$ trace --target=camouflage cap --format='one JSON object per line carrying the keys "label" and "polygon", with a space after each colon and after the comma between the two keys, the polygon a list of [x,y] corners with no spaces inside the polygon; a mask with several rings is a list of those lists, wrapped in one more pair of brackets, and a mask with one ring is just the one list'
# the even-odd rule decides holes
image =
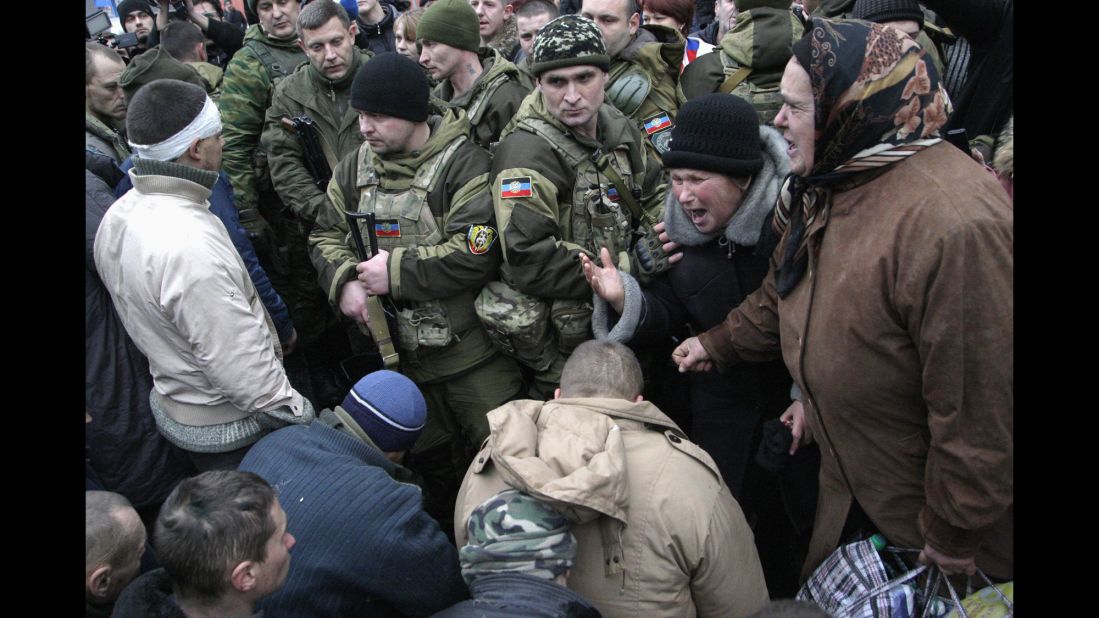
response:
{"label": "camouflage cap", "polygon": [[570,66],[594,65],[608,72],[610,63],[602,33],[591,19],[569,13],[554,19],[540,29],[532,50],[532,72],[536,77],[547,71]]}
{"label": "camouflage cap", "polygon": [[521,572],[525,574],[551,580],[572,568],[576,553],[576,539],[569,529],[569,521],[550,506],[529,495],[510,488],[491,497],[472,511],[467,526],[469,542],[459,550],[459,555],[463,577],[468,585],[481,575]]}

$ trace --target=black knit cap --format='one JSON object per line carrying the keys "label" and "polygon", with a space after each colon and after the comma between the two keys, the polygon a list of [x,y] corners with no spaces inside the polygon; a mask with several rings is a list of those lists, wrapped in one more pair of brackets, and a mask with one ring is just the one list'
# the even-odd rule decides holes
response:
{"label": "black knit cap", "polygon": [[758,114],[751,104],[735,95],[719,93],[710,93],[690,100],[679,109],[673,129],[668,151],[663,154],[662,159],[664,168],[681,168],[708,171],[734,176],[753,175],[763,167],[762,148],[760,141]]}
{"label": "black knit cap", "polygon": [[915,20],[922,29],[925,17],[916,0],[856,0],[853,7],[851,17],[877,23],[905,20]]}
{"label": "black knit cap", "polygon": [[154,12],[150,4],[147,0],[124,0],[117,5],[117,12],[121,21],[124,23],[129,13],[140,10],[145,12],[153,17]]}
{"label": "black knit cap", "polygon": [[414,122],[424,122],[429,116],[429,85],[423,71],[417,63],[397,52],[385,52],[376,55],[361,66],[354,77],[351,88],[351,106],[357,110],[401,118]]}

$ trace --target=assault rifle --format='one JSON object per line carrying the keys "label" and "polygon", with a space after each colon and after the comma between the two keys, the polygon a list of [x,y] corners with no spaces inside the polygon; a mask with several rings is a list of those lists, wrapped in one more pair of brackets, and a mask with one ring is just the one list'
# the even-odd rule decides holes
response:
{"label": "assault rifle", "polygon": [[[280,120],[282,127],[297,136],[302,147],[305,165],[314,182],[322,192],[326,192],[337,160],[331,149],[320,133],[315,122],[308,116],[285,117]],[[392,333],[396,332],[396,311],[391,298],[387,296],[368,296],[367,303],[369,322],[366,328],[377,346],[385,368],[396,370],[399,359]],[[374,223],[374,213],[361,213],[344,210],[345,218],[355,244],[356,252],[360,262],[366,261],[379,252]],[[370,253],[367,254],[358,222],[360,218],[366,220],[370,242]]]}

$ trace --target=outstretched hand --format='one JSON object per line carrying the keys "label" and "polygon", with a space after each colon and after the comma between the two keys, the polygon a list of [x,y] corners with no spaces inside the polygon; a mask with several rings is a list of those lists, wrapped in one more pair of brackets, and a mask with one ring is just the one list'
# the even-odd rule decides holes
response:
{"label": "outstretched hand", "polygon": [[600,259],[603,265],[602,267],[596,265],[583,253],[579,254],[584,275],[588,283],[599,297],[607,301],[616,312],[621,316],[624,306],[624,288],[621,275],[613,262],[608,249],[604,246],[600,251]]}

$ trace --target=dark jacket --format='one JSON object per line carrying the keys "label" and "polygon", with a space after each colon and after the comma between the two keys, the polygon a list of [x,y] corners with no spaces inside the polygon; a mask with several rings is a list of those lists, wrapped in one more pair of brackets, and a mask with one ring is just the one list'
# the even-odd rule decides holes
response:
{"label": "dark jacket", "polygon": [[183,612],[176,603],[173,596],[171,579],[162,567],[140,576],[129,584],[116,602],[112,616],[116,618],[186,618]]}
{"label": "dark jacket", "polygon": [[[117,601],[112,616],[114,618],[187,618],[176,602],[173,593],[171,579],[164,569],[160,568],[140,576],[129,584]],[[239,618],[262,618],[263,614],[258,612]]]}
{"label": "dark jacket", "polygon": [[434,615],[434,618],[509,618],[519,616],[530,618],[597,618],[602,615],[581,595],[553,582],[521,573],[505,573],[482,576],[473,581],[469,588],[473,598],[462,602]]}
{"label": "dark jacket", "polygon": [[379,5],[384,13],[382,20],[375,24],[366,24],[361,14],[356,20],[358,31],[355,40],[355,44],[359,49],[368,50],[375,54],[396,51],[395,40],[393,29],[395,20],[400,13],[393,5],[381,1]]}
{"label": "dark jacket", "polygon": [[924,3],[944,20],[954,32],[964,37],[970,42],[971,54],[967,71],[967,77],[960,96],[954,102],[955,110],[948,121],[945,130],[965,127],[970,140],[979,135],[997,136],[1013,111],[1014,15],[1013,0],[976,1],[972,0],[932,0]]}
{"label": "dark jacket", "polygon": [[[294,327],[284,301],[272,286],[268,276],[259,262],[252,244],[239,221],[239,214],[236,208],[232,187],[225,172],[219,172],[219,178],[212,191],[209,200],[211,213],[218,217],[224,225],[235,248],[245,265],[260,298],[276,327],[280,342],[286,343],[293,331]],[[120,197],[132,188],[132,182],[127,172],[133,167],[132,158],[128,158],[122,165],[122,170],[126,173],[115,189],[115,196]]]}
{"label": "dark jacket", "polygon": [[279,488],[279,498],[288,520],[287,530],[296,538],[289,575],[283,587],[259,603],[267,617],[429,615],[468,597],[460,572],[457,551],[435,521],[424,512],[418,487],[393,480],[395,465],[376,449],[319,421],[307,426],[285,427],[256,442],[241,463],[240,469],[257,473]]}
{"label": "dark jacket", "polygon": [[[703,236],[690,222],[672,191],[667,192],[664,218],[669,238],[682,245],[683,260],[650,283],[643,291],[631,276],[622,272],[627,295],[622,317],[617,316],[605,301],[594,295],[593,331],[598,338],[619,341],[637,347],[662,343],[669,333],[688,323],[696,333],[723,322],[729,308],[735,307],[761,284],[768,270],[770,248],[759,243],[761,228],[767,224],[782,181],[789,169],[784,140],[774,128],[761,127],[766,162],[762,171],[756,174],[743,202],[723,231]],[[782,363],[777,360],[764,363],[745,364],[723,374],[716,371],[689,374],[689,408],[693,417],[690,438],[704,448],[713,458],[735,498],[742,500],[741,487],[752,452],[753,436],[764,418],[778,416],[789,404],[790,377]]]}
{"label": "dark jacket", "polygon": [[85,313],[86,369],[85,402],[92,421],[84,427],[88,462],[105,488],[124,495],[138,508],[159,504],[180,480],[194,472],[185,455],[161,436],[157,429],[150,410],[149,398],[152,382],[147,360],[130,339],[116,312],[110,296],[96,272],[93,253],[94,239],[101,220],[114,199],[107,185],[90,171],[86,171],[86,246]]}

